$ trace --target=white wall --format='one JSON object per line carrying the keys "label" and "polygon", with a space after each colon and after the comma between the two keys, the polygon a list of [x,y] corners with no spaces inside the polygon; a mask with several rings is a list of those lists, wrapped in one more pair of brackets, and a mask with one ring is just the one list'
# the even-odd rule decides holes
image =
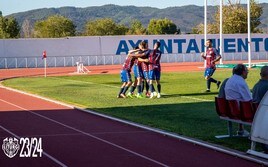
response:
{"label": "white wall", "polygon": [[[198,61],[202,61],[200,58],[200,52],[205,49],[202,47],[204,43],[203,39],[203,35],[152,35],[150,36],[112,36],[90,37],[76,37],[52,39],[51,38],[43,39],[34,38],[32,39],[8,39],[0,40],[0,68],[8,68],[25,67],[27,64],[30,67],[37,67],[42,66],[41,59],[43,50],[46,50],[49,64],[51,66],[67,66],[74,65],[75,61],[82,60],[85,65],[112,64],[121,64],[128,50],[132,49],[136,44],[143,40],[147,40],[150,48],[152,48],[155,41],[159,39],[162,45],[161,49],[164,54],[162,60],[164,62]],[[247,59],[247,34],[229,34],[224,36],[224,47],[223,60],[238,60]],[[252,37],[253,40],[251,45],[252,49],[252,59],[267,59],[268,45],[268,38],[267,34],[253,34]],[[208,38],[214,39],[214,45],[217,49],[219,46],[219,35],[208,35]]]}

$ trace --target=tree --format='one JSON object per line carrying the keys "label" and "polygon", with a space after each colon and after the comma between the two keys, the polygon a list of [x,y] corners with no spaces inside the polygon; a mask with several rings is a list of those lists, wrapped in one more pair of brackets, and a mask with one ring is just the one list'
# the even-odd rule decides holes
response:
{"label": "tree", "polygon": [[[239,0],[234,2],[234,3],[230,0],[229,0],[227,5],[223,6],[223,33],[227,34],[242,33],[247,33],[248,29],[247,28],[247,9],[241,5]],[[255,33],[260,31],[257,27],[261,24],[260,19],[260,17],[263,11],[261,6],[257,4],[254,0],[250,0],[250,7],[251,13],[250,11],[251,19],[251,32]],[[219,33],[220,23],[220,10],[218,6],[218,10],[214,17],[214,22],[210,24],[207,25],[207,32],[213,34]],[[201,34],[204,32],[203,29],[204,26],[205,25],[201,24],[193,28],[193,33],[197,33]]]}
{"label": "tree", "polygon": [[132,35],[145,35],[146,33],[146,28],[143,27],[142,23],[138,20],[133,20],[131,23],[129,30],[127,33],[127,34]]}
{"label": "tree", "polygon": [[18,22],[12,17],[8,18],[1,15],[0,18],[0,38],[4,39],[7,38],[18,38],[19,36],[20,29],[19,26]]}
{"label": "tree", "polygon": [[75,29],[76,27],[73,22],[69,19],[65,17],[59,15],[49,16],[46,20],[36,22],[34,26],[34,36],[38,38],[58,38],[62,37],[75,36]]}
{"label": "tree", "polygon": [[31,25],[29,20],[27,19],[25,19],[22,24],[22,31],[21,36],[25,38],[28,38],[33,37],[33,27]]}
{"label": "tree", "polygon": [[13,17],[9,18],[1,16],[0,17],[0,38],[4,39],[7,38],[18,38],[19,36],[20,29],[17,21]]}
{"label": "tree", "polygon": [[[216,24],[207,24],[207,33],[210,34],[217,34],[219,31],[219,29]],[[204,24],[200,23],[202,24],[197,25],[196,27],[192,28],[192,33],[195,34],[203,34],[204,32]]]}
{"label": "tree", "polygon": [[99,19],[92,21],[88,21],[86,24],[84,32],[84,35],[92,36],[96,36],[113,35],[125,35],[128,30],[128,28],[127,27],[123,25],[119,25],[115,23],[112,19],[108,18],[102,18],[104,19]]}
{"label": "tree", "polygon": [[253,0],[250,1],[251,5],[250,7],[251,13],[250,11],[251,15],[251,31],[257,33],[257,32],[261,32],[261,30],[257,28],[261,23],[260,18],[263,13],[263,8]]}
{"label": "tree", "polygon": [[126,35],[127,31],[128,33],[129,28],[124,25],[120,24],[118,24],[115,32],[115,35]]}
{"label": "tree", "polygon": [[156,35],[161,34],[176,34],[180,31],[178,29],[177,31],[177,26],[170,20],[166,18],[164,19],[151,19],[149,23],[148,28],[147,27],[148,34]]}

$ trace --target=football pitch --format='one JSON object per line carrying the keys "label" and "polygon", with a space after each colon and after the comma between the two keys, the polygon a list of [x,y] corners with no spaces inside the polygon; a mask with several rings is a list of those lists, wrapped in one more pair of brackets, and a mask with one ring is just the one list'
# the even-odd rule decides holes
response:
{"label": "football pitch", "polygon": [[[242,151],[245,151],[250,148],[250,141],[246,138],[237,138],[217,139],[213,136],[227,134],[227,122],[219,119],[215,110],[214,97],[218,95],[218,91],[215,84],[212,84],[210,93],[203,93],[206,89],[206,82],[203,76],[203,72],[174,72],[172,73],[162,73],[161,79],[162,91],[162,97],[159,99],[152,99],[146,98],[142,99],[132,98],[116,98],[121,84],[119,74],[84,75],[48,77],[33,77],[17,78],[3,81],[3,85],[53,99],[84,108],[134,122],[176,133],[185,136],[224,146],[230,148]],[[250,69],[247,80],[250,90],[259,79],[259,75],[260,69]],[[215,79],[223,81],[226,78],[231,76],[231,69],[218,69],[213,76]],[[233,129],[236,130],[236,124]],[[249,131],[251,127],[247,127]]]}

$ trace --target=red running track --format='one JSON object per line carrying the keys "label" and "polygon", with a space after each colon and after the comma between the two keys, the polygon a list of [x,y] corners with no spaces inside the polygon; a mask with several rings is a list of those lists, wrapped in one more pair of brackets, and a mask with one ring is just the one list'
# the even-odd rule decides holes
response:
{"label": "red running track", "polygon": [[0,167],[23,166],[27,167],[32,166],[44,167],[57,166],[73,166],[77,167],[84,166],[92,166],[96,167],[101,166],[117,166],[128,167],[135,166],[139,167],[164,166],[191,167],[253,167],[262,165],[219,152],[200,146],[139,128],[128,125],[83,112],[30,96],[11,91],[0,87],[0,141],[7,137],[33,137],[42,138],[42,148],[44,152],[41,158],[20,158],[18,155],[13,158],[8,158],[1,149],[0,152]]}

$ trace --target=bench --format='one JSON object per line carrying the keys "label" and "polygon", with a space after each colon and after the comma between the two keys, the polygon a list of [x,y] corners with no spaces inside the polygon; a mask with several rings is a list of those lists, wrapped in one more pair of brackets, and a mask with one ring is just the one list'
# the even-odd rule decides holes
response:
{"label": "bench", "polygon": [[228,130],[228,134],[226,135],[214,136],[217,138],[236,137],[249,137],[247,136],[237,135],[233,135],[233,132],[232,123],[236,123],[244,125],[248,125],[251,126],[252,124],[255,113],[258,106],[258,104],[252,103],[252,101],[242,101],[238,103],[236,100],[227,100],[224,98],[215,97],[215,101],[216,111],[220,118],[220,119],[228,121],[227,122]]}

